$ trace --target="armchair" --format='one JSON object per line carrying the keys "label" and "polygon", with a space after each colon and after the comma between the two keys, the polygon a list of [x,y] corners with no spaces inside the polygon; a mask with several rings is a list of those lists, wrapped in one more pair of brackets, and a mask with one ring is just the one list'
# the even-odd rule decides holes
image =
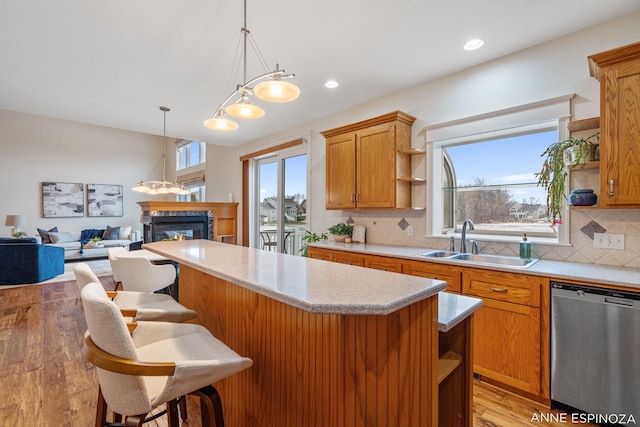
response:
{"label": "armchair", "polygon": [[64,248],[54,247],[38,244],[35,238],[0,238],[0,285],[7,285],[37,283],[51,278],[64,273]]}

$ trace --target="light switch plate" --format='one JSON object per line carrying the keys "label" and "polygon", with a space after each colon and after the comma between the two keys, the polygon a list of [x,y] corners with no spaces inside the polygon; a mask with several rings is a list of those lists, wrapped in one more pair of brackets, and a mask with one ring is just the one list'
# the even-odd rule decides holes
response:
{"label": "light switch plate", "polygon": [[594,248],[601,248],[610,249],[623,250],[625,245],[625,234],[598,233],[594,233]]}

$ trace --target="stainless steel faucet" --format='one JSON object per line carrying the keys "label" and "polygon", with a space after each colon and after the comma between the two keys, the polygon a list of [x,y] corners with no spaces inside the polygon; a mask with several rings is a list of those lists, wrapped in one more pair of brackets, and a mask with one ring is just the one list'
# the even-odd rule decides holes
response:
{"label": "stainless steel faucet", "polygon": [[467,253],[466,246],[466,237],[467,225],[469,228],[469,230],[474,230],[474,226],[473,222],[469,219],[467,219],[463,224],[462,228],[461,243],[461,252],[463,253]]}

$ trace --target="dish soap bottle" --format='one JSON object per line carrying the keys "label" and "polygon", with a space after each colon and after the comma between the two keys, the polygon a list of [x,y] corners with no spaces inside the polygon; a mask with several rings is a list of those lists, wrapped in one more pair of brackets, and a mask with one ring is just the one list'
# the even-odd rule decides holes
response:
{"label": "dish soap bottle", "polygon": [[524,233],[523,237],[519,244],[519,252],[520,258],[525,259],[530,259],[531,257],[531,243],[527,240],[526,233]]}

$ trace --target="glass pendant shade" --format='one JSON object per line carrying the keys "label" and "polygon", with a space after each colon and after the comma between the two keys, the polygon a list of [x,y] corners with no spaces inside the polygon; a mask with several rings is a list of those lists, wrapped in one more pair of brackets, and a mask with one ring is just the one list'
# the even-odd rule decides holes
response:
{"label": "glass pendant shade", "polygon": [[145,185],[144,181],[141,180],[137,185],[132,188],[132,190],[137,192],[144,193],[149,193],[150,189]]}
{"label": "glass pendant shade", "polygon": [[231,120],[227,119],[223,117],[215,117],[204,121],[204,125],[209,128],[214,130],[227,131],[232,131],[238,129],[239,125],[235,122]]}
{"label": "glass pendant shade", "polygon": [[300,95],[300,89],[295,85],[277,78],[260,83],[253,88],[253,93],[259,98],[265,101],[272,102],[289,102],[295,100]]}
{"label": "glass pendant shade", "polygon": [[258,106],[251,104],[246,95],[244,95],[237,103],[230,105],[225,108],[226,113],[232,116],[237,118],[250,119],[254,119],[263,117],[265,113],[263,109]]}

